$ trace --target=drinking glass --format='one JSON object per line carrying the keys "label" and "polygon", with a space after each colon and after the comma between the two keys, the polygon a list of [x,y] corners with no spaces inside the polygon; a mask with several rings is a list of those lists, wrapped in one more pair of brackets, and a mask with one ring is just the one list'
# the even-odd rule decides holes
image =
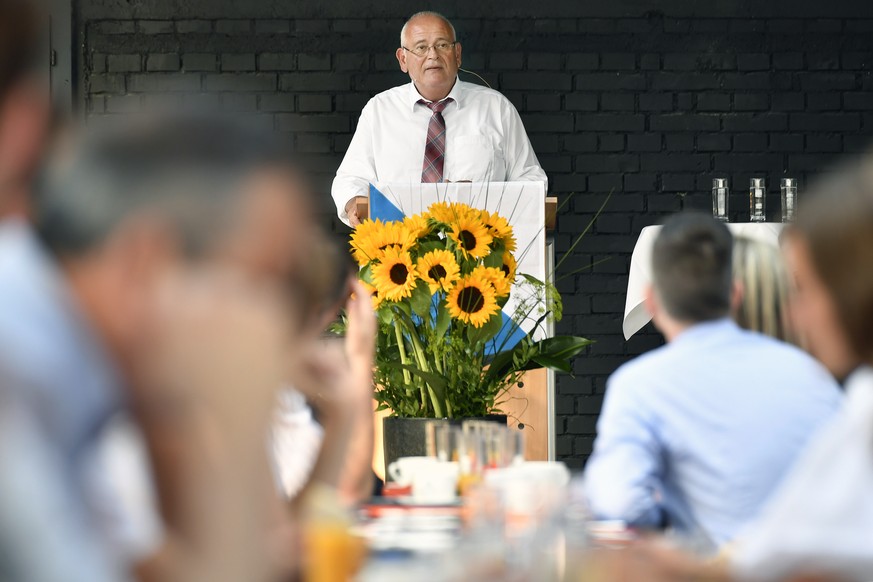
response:
{"label": "drinking glass", "polygon": [[725,178],[714,178],[712,184],[713,216],[718,220],[724,222],[729,222],[729,191],[728,180]]}
{"label": "drinking glass", "polygon": [[752,222],[766,222],[766,186],[764,178],[750,178],[750,218]]}
{"label": "drinking glass", "polygon": [[782,221],[784,223],[793,222],[795,217],[797,200],[797,181],[792,178],[784,178],[781,182]]}
{"label": "drinking glass", "polygon": [[440,461],[445,462],[458,461],[457,448],[457,440],[455,436],[457,429],[448,422],[432,422],[427,425],[426,444],[427,442],[427,455],[436,458]]}

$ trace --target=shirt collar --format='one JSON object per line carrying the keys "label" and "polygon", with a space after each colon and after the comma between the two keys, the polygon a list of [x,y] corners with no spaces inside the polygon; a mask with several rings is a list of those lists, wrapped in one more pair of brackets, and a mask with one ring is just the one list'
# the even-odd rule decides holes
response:
{"label": "shirt collar", "polygon": [[[452,98],[457,107],[461,107],[461,95],[463,91],[460,80],[456,76],[456,80],[451,90],[445,99]],[[408,85],[409,89],[407,98],[410,109],[414,110],[417,103],[423,98],[415,87],[414,82],[411,81]]]}
{"label": "shirt collar", "polygon": [[687,328],[674,338],[671,344],[675,345],[698,341],[703,338],[723,333],[728,333],[738,331],[740,327],[731,319],[726,317],[724,318],[697,323]]}

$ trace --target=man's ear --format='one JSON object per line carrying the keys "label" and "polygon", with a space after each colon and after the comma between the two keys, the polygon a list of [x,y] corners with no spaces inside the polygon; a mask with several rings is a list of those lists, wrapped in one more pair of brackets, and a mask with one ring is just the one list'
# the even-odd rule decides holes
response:
{"label": "man's ear", "polygon": [[462,63],[462,47],[460,43],[458,42],[457,41],[454,47],[457,66],[460,67]]}
{"label": "man's ear", "polygon": [[653,285],[650,284],[646,286],[644,293],[644,306],[647,312],[654,319],[659,312],[659,304],[655,294]]}
{"label": "man's ear", "polygon": [[408,68],[406,62],[406,56],[405,51],[402,47],[397,49],[395,54],[400,66],[401,71],[408,74]]}

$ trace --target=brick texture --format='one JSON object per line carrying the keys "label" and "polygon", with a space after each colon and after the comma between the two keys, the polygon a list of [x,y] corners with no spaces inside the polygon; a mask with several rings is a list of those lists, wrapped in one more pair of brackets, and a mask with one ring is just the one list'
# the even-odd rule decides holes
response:
{"label": "brick texture", "polygon": [[[575,365],[575,376],[559,376],[557,386],[557,450],[560,457],[578,468],[589,455],[607,377],[617,366],[662,342],[650,326],[626,343],[620,332],[630,254],[641,229],[685,207],[708,210],[711,178],[728,176],[733,190],[732,218],[743,221],[749,212],[743,198],[751,175],[768,178],[772,218],[778,218],[778,178],[791,175],[805,184],[839,155],[864,151],[873,133],[873,28],[866,1],[841,1],[834,17],[822,19],[811,1],[783,13],[764,2],[755,18],[736,18],[748,4],[738,0],[673,14],[656,11],[634,15],[639,3],[621,0],[603,6],[599,17],[557,16],[530,18],[528,4],[515,0],[503,4],[501,17],[470,13],[473,5],[449,2],[446,14],[455,19],[466,63],[516,104],[550,180],[550,191],[564,202],[554,235],[559,259],[593,218],[599,205],[612,194],[603,214],[558,273],[566,314],[557,331],[587,336],[598,341]],[[338,17],[311,0],[300,1],[271,19],[269,1],[217,2],[202,16],[183,10],[173,17],[175,3],[150,0],[128,18],[103,2],[84,0],[79,5],[79,33],[84,42],[78,81],[84,114],[89,118],[124,114],[162,101],[161,95],[196,107],[211,106],[243,113],[262,125],[289,134],[309,165],[324,202],[322,218],[341,237],[348,232],[334,217],[329,196],[330,181],[355,128],[361,107],[373,94],[406,81],[392,55],[407,8],[397,1],[381,5],[378,14]],[[584,9],[569,7],[565,13],[577,16]]]}

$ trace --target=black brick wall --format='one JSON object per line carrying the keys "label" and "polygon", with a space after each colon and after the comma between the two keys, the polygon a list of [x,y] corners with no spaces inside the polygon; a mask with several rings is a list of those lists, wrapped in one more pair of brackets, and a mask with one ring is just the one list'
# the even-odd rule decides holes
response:
{"label": "black brick wall", "polygon": [[[621,325],[629,257],[640,230],[683,208],[709,209],[711,178],[729,176],[733,190],[732,209],[737,220],[748,214],[743,194],[751,175],[768,177],[771,217],[778,216],[778,178],[792,176],[804,183],[842,153],[862,152],[873,134],[873,11],[865,0],[772,2],[726,1],[707,6],[687,0],[644,3],[631,0],[615,0],[605,7],[564,0],[539,5],[513,0],[506,2],[443,2],[442,9],[455,23],[464,48],[464,64],[508,96],[518,108],[540,160],[550,177],[551,191],[562,199],[575,195],[560,214],[556,236],[559,257],[611,190],[614,194],[605,213],[562,270],[565,274],[598,264],[559,281],[565,297],[565,318],[558,330],[592,337],[599,342],[576,365],[576,378],[558,378],[558,456],[577,465],[589,454],[607,375],[630,358],[661,343],[651,328],[625,343]],[[324,220],[340,233],[345,231],[332,217],[328,188],[367,98],[405,80],[392,57],[401,23],[411,10],[422,8],[398,0],[330,3],[253,1],[83,0],[76,5],[82,52],[78,80],[81,109],[89,120],[134,111],[153,103],[218,105],[290,136],[325,196]]]}

